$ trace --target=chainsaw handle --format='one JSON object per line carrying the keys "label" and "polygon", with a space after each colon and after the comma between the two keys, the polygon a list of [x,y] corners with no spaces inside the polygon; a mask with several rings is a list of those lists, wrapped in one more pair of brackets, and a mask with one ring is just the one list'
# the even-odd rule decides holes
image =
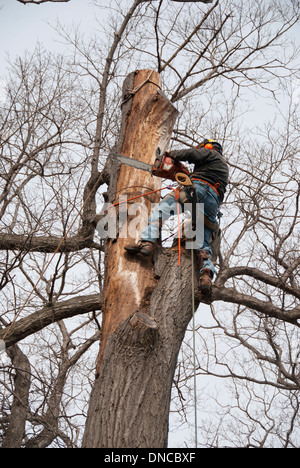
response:
{"label": "chainsaw handle", "polygon": [[170,151],[167,151],[165,154],[173,160],[174,164],[178,166],[179,165],[181,164],[179,160],[174,157],[170,154]]}

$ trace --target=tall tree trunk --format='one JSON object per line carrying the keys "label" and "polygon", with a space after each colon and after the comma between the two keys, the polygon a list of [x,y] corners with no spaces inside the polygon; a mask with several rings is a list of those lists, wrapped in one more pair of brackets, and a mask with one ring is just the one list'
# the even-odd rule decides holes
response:
{"label": "tall tree trunk", "polygon": [[31,380],[31,369],[29,361],[27,357],[16,344],[10,348],[6,350],[11,359],[15,369],[14,384],[14,395],[11,408],[11,412],[8,425],[5,436],[3,440],[2,448],[20,448],[25,434],[26,417],[28,412],[29,405],[28,405]]}
{"label": "tall tree trunk", "polygon": [[178,265],[178,256],[176,250],[165,253],[159,253],[155,265],[160,267],[156,272],[155,287],[149,298],[149,308],[147,316],[137,313],[131,313],[107,340],[98,377],[93,388],[87,420],[83,446],[95,448],[163,448],[167,446],[169,409],[172,383],[179,350],[188,324],[191,318],[191,264],[189,255],[182,255],[180,269]]}
{"label": "tall tree trunk", "polygon": [[[155,260],[133,258],[124,253],[124,245],[129,239],[119,238],[107,241],[105,270],[106,274],[103,303],[103,331],[97,369],[97,378],[92,392],[83,443],[84,447],[102,448],[167,447],[168,419],[172,382],[178,354],[191,313],[191,264],[189,255],[184,255],[179,269],[177,251],[159,252],[155,255]],[[118,150],[124,155],[150,163],[154,162],[155,151],[158,146],[163,150],[167,148],[178,112],[160,90],[160,76],[156,73],[145,69],[129,76],[124,84],[124,95],[131,97],[123,109],[123,125]],[[116,184],[110,187],[111,197],[121,194],[131,196],[160,188],[161,180],[145,172],[122,165],[119,169]],[[142,198],[150,211],[150,202],[158,202],[160,193]],[[128,94],[127,88],[135,90],[133,95]],[[116,174],[116,167],[110,170]],[[126,223],[121,230],[128,228]]]}

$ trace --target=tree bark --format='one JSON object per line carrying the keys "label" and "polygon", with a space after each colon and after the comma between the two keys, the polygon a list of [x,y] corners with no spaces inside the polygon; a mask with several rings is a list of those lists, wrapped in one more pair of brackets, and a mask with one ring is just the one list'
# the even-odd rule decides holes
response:
{"label": "tree bark", "polygon": [[102,298],[100,294],[93,294],[73,298],[46,306],[30,315],[20,319],[12,326],[8,326],[0,331],[0,340],[5,339],[6,348],[9,348],[25,338],[41,330],[51,324],[67,318],[99,310],[101,310],[102,302]]}
{"label": "tree bark", "polygon": [[14,386],[14,393],[8,427],[3,440],[2,448],[20,448],[25,434],[26,417],[29,409],[29,394],[31,382],[31,369],[29,361],[27,357],[20,349],[17,345],[15,345],[7,351],[12,361],[12,363],[15,369]]}
{"label": "tree bark", "polygon": [[[178,112],[160,90],[161,85],[160,74],[150,70],[141,70],[129,75],[124,83],[123,115],[122,126],[118,148],[123,155],[151,164],[154,162],[157,146],[163,151],[167,149]],[[109,239],[106,245],[105,278],[103,304],[103,333],[97,370],[100,366],[107,339],[129,315],[136,310],[143,311],[147,305],[149,293],[155,288],[151,258],[142,262],[138,259],[125,255],[124,245],[130,240],[126,237],[128,226],[132,219],[128,215],[128,219],[121,228],[117,239]],[[153,176],[149,173],[124,165],[119,164],[111,169],[110,200],[118,203],[120,195],[130,198],[141,194],[160,189],[162,185],[162,179]],[[147,207],[147,214],[149,214],[152,203],[157,203],[161,197],[159,192],[137,199]],[[136,241],[140,235],[136,231]]]}
{"label": "tree bark", "polygon": [[[103,332],[97,368],[97,378],[92,392],[83,443],[83,447],[102,448],[167,447],[168,420],[171,390],[178,354],[191,314],[191,264],[189,255],[183,254],[179,269],[177,251],[158,251],[154,260],[126,256],[123,245],[129,240],[119,238],[107,241],[106,252],[106,276],[103,303]],[[128,77],[124,85],[125,94],[129,99],[123,109],[124,134],[121,133],[118,151],[125,155],[149,163],[153,163],[157,146],[163,150],[167,148],[178,112],[161,92],[159,74],[146,70],[142,70]],[[145,172],[123,165],[119,169],[117,180],[113,192],[129,195],[137,192],[137,187],[144,187],[144,192],[159,188],[162,181]],[[150,201],[159,201],[159,193],[153,197],[143,197],[149,209]],[[132,95],[126,89],[133,77],[129,88],[138,91]]]}
{"label": "tree bark", "polygon": [[179,351],[188,324],[192,316],[191,291],[191,263],[189,255],[183,253],[179,268],[177,251],[170,251],[166,253],[159,252],[155,265],[160,271],[156,270],[155,288],[149,298],[150,304],[146,316],[150,323],[144,322],[142,313],[131,313],[108,338],[103,355],[99,376],[96,380],[91,396],[83,444],[83,448],[167,448],[169,411],[172,383]]}

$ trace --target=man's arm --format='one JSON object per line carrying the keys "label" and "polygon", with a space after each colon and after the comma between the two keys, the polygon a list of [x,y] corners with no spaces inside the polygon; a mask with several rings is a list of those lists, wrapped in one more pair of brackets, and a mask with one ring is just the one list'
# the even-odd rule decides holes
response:
{"label": "man's arm", "polygon": [[199,165],[202,165],[206,163],[211,151],[210,149],[202,148],[197,149],[195,148],[191,148],[187,149],[170,151],[169,154],[174,160],[186,162]]}

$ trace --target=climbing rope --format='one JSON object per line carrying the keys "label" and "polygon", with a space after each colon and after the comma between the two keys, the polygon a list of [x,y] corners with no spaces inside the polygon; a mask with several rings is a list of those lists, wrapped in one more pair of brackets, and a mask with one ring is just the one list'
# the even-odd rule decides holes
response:
{"label": "climbing rope", "polygon": [[193,325],[193,357],[194,391],[194,409],[195,443],[195,449],[198,445],[198,434],[197,411],[197,386],[196,363],[196,334],[195,311],[195,282],[194,255],[194,251],[192,248],[191,253],[191,257],[192,279],[192,303]]}
{"label": "climbing rope", "polygon": [[[112,208],[136,199],[144,197],[148,195],[156,193],[166,189],[173,188],[171,187],[165,187],[158,189],[154,190],[141,194],[135,196],[125,200],[111,204],[105,211],[106,214],[110,208],[111,209]],[[133,187],[127,187],[127,189],[128,189]]]}
{"label": "climbing rope", "polygon": [[168,190],[173,190],[175,197],[177,207],[177,211],[178,233],[178,266],[182,265],[181,264],[181,243],[180,214],[179,191],[179,187],[175,188],[171,186],[167,186],[169,187],[164,187],[159,189],[150,191],[139,195],[137,195],[128,199],[117,202],[110,205],[105,211],[105,213],[107,213],[109,209],[126,203],[130,201],[144,197],[151,194],[156,193],[160,191],[170,189]]}

